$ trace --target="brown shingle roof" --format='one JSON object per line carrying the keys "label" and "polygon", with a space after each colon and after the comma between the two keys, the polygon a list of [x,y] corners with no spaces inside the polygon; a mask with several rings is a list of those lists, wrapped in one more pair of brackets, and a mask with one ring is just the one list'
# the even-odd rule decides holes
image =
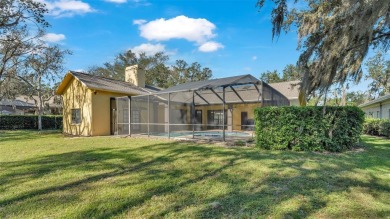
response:
{"label": "brown shingle roof", "polygon": [[299,85],[300,81],[286,81],[288,82],[270,83],[269,85],[278,91],[289,99],[297,99],[299,95]]}
{"label": "brown shingle roof", "polygon": [[105,91],[116,92],[126,94],[135,94],[139,95],[151,93],[152,91],[151,89],[143,88],[137,86],[128,82],[111,79],[93,75],[88,74],[79,72],[70,71],[69,73],[71,74],[79,80],[86,86],[90,89],[100,90]]}

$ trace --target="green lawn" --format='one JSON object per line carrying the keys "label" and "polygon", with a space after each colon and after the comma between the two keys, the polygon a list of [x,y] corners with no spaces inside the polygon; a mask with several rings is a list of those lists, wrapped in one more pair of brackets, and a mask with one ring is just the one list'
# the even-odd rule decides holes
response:
{"label": "green lawn", "polygon": [[199,145],[162,140],[106,137],[82,138],[64,138],[61,134],[55,133],[40,134],[30,131],[2,131],[0,135],[0,218],[159,218],[163,217],[172,218],[251,218],[255,217],[292,218],[310,217],[317,218],[390,218],[390,140],[364,136],[363,139],[366,145],[364,149],[338,154],[325,154],[304,152],[270,151],[240,147],[228,148],[216,145]]}

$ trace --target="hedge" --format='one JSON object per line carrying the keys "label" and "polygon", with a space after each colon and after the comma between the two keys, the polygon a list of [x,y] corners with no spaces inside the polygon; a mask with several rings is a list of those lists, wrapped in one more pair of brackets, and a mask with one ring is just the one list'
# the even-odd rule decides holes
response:
{"label": "hedge", "polygon": [[[5,130],[26,129],[38,129],[38,116],[36,115],[0,115],[0,130]],[[44,115],[42,117],[42,128],[45,129],[62,129],[62,116]]]}
{"label": "hedge", "polygon": [[360,108],[352,106],[338,107],[326,107],[324,112],[324,107],[312,107],[314,106],[300,107],[289,106],[287,107],[268,107],[255,109],[255,121],[256,145],[264,149],[281,150],[310,151],[324,151],[339,152],[350,149],[358,142],[362,131],[364,119],[364,113]]}
{"label": "hedge", "polygon": [[378,136],[385,136],[389,138],[390,138],[390,119],[377,119],[369,118],[371,119],[366,119],[363,126],[363,132],[366,134]]}

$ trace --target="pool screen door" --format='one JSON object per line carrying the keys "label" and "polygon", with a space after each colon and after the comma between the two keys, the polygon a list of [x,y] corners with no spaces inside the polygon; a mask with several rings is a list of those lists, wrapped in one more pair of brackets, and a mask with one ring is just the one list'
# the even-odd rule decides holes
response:
{"label": "pool screen door", "polygon": [[120,135],[129,135],[130,133],[130,101],[129,97],[116,97],[116,117],[117,122],[116,125],[116,130],[115,134]]}

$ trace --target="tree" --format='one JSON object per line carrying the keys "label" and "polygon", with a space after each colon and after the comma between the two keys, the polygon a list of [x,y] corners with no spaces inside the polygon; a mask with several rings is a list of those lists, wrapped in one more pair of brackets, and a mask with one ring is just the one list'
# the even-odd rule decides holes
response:
{"label": "tree", "polygon": [[195,62],[190,65],[189,66],[187,62],[183,60],[177,60],[175,64],[171,67],[171,71],[168,84],[169,86],[173,86],[179,84],[190,82],[208,80],[212,75],[212,71],[208,68],[202,68],[200,64],[196,62]]}
{"label": "tree", "polygon": [[35,52],[30,54],[26,59],[24,66],[25,70],[20,74],[18,76],[19,79],[28,84],[31,89],[31,95],[36,94],[38,97],[38,129],[42,131],[42,124],[41,117],[43,113],[44,103],[50,99],[54,95],[54,91],[50,85],[50,83],[54,83],[59,75],[63,72],[63,67],[65,55],[71,54],[71,52],[67,50],[63,50],[56,46],[46,46]]}
{"label": "tree", "polygon": [[297,65],[289,64],[288,65],[287,64],[283,70],[283,74],[282,79],[284,81],[290,81],[301,80],[302,78],[302,76],[299,70],[296,66]]}
{"label": "tree", "polygon": [[162,52],[157,53],[153,55],[149,56],[144,53],[138,55],[134,53],[130,50],[118,54],[115,58],[113,63],[107,62],[101,67],[93,67],[88,70],[88,73],[100,76],[114,79],[119,80],[124,80],[125,76],[125,69],[129,66],[138,64],[139,67],[145,70],[146,74],[146,84],[158,86],[162,86],[167,84],[169,73],[169,69],[165,66],[165,62],[170,58]]}
{"label": "tree", "polygon": [[146,55],[146,53],[135,54],[130,50],[119,54],[115,58],[113,63],[106,62],[102,67],[93,67],[88,70],[88,73],[95,75],[111,78],[118,80],[124,80],[125,70],[126,67],[137,64],[140,68],[145,70],[146,84],[156,86],[161,88],[165,88],[182,83],[193,81],[205,80],[211,78],[213,72],[208,68],[202,68],[200,64],[196,62],[190,65],[183,60],[177,60],[175,65],[169,67],[166,63],[170,58],[163,52],[159,52],[153,55]]}
{"label": "tree", "polygon": [[[390,0],[333,0],[323,1],[303,0],[294,2],[306,3],[305,7],[301,9],[297,7],[288,8],[287,0],[269,0],[276,4],[272,11],[272,38],[279,37],[282,29],[288,31],[293,24],[297,26],[299,40],[298,47],[302,52],[297,63],[298,68],[302,70],[303,76],[299,95],[301,104],[305,105],[307,96],[317,91],[326,93],[333,84],[343,84],[348,78],[359,82],[362,75],[362,70],[361,65],[370,47],[382,47],[385,49],[389,49],[390,29]],[[265,0],[258,0],[257,5],[260,9],[264,6]]]}
{"label": "tree", "polygon": [[325,106],[357,106],[364,103],[367,99],[367,95],[365,93],[359,92],[346,92],[346,89],[342,88],[337,88],[332,90],[326,94],[324,94],[321,96],[315,96],[310,99],[307,105],[311,105],[315,106],[320,105]]}
{"label": "tree", "polygon": [[29,95],[32,91],[29,85],[22,81],[18,78],[14,77],[13,73],[8,75],[5,75],[0,82],[0,99],[13,99],[18,95]]}
{"label": "tree", "polygon": [[383,53],[380,51],[378,51],[375,56],[370,58],[366,63],[368,74],[365,79],[372,79],[372,81],[369,85],[369,93],[371,97],[373,97],[382,96],[390,93],[390,60],[385,60]]}
{"label": "tree", "polygon": [[367,97],[364,93],[360,92],[350,92],[346,94],[347,98],[347,105],[351,105],[356,106],[363,104],[367,99]]}
{"label": "tree", "polygon": [[2,0],[0,3],[0,80],[3,74],[8,74],[15,73],[11,70],[16,66],[23,62],[24,58],[31,52],[42,45],[39,39],[43,36],[43,29],[49,26],[48,22],[46,22],[43,15],[48,12],[45,5],[34,0]]}
{"label": "tree", "polygon": [[277,71],[278,70],[273,70],[275,71],[267,71],[261,74],[260,76],[260,80],[261,80],[267,83],[274,83],[281,82],[283,81],[282,77],[281,79]]}

